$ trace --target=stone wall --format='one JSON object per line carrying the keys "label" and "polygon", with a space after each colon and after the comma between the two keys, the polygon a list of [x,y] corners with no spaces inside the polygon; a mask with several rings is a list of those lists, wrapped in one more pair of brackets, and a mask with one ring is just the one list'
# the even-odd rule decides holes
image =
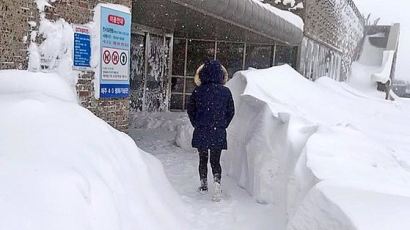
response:
{"label": "stone wall", "polygon": [[[28,22],[33,21],[37,22],[37,26],[39,20],[37,8],[34,0],[0,0],[0,19],[2,22],[0,25],[0,69],[27,69],[28,56],[27,50],[29,43],[27,40],[31,31],[36,29],[36,27],[31,27]],[[94,96],[94,72],[82,72],[79,76],[77,87],[78,96],[82,105],[107,122],[114,127],[122,131],[127,131],[128,127],[129,105],[129,99],[109,100],[96,100]],[[54,20],[60,18],[65,19],[68,23],[81,24],[86,23],[92,20],[93,14],[92,10],[99,2],[121,4],[131,8],[132,4],[132,0],[113,0],[109,1],[89,0],[56,0],[51,7],[46,7],[45,12],[47,19]]]}
{"label": "stone wall", "polygon": [[[300,16],[303,20],[305,24],[304,30],[305,40],[312,40],[320,46],[320,49],[333,51],[329,53],[341,54],[341,76],[340,80],[345,80],[349,74],[352,62],[358,56],[364,33],[364,27],[365,21],[361,14],[352,0],[295,0],[296,5],[302,1],[304,9],[292,9],[291,5],[284,5],[282,0],[265,0],[263,1],[283,10],[288,10]],[[306,71],[300,69],[305,67],[304,63],[299,63],[303,66],[298,68],[301,73]],[[316,56],[311,58],[319,60],[324,58]],[[316,66],[322,63],[315,63]],[[306,53],[309,51],[301,51]],[[315,52],[319,54],[321,52]],[[315,69],[313,72],[317,72]]]}
{"label": "stone wall", "polygon": [[310,38],[329,47],[333,47],[333,49],[342,53],[342,78],[346,78],[350,71],[352,61],[354,61],[360,51],[360,47],[364,34],[364,19],[352,0],[304,0],[304,7],[305,36]]}

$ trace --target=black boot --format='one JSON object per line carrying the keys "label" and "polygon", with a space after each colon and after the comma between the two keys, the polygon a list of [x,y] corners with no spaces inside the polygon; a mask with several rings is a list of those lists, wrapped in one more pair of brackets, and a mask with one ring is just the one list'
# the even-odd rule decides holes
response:
{"label": "black boot", "polygon": [[201,182],[200,188],[199,186],[198,191],[201,193],[205,193],[209,190],[208,189],[207,179],[201,179],[200,183]]}

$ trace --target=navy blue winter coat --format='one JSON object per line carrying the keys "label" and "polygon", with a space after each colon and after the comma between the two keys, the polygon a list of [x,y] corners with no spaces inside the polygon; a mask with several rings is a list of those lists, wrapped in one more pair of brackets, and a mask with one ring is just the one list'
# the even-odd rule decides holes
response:
{"label": "navy blue winter coat", "polygon": [[190,98],[187,108],[189,117],[194,129],[192,141],[192,147],[200,149],[213,149],[218,150],[227,149],[227,138],[226,129],[233,118],[235,112],[233,99],[230,91],[227,87],[223,86],[224,76],[221,65],[218,61],[213,61],[209,62],[205,62],[205,64],[199,75],[201,81],[201,85],[195,88]]}

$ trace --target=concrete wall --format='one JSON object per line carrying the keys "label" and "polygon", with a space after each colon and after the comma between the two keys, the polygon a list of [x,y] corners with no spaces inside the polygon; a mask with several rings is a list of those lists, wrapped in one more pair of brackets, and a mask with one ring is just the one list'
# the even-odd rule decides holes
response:
{"label": "concrete wall", "polygon": [[[0,0],[0,69],[27,69],[27,50],[29,43],[26,41],[32,31],[38,29],[35,27],[31,27],[28,22],[33,21],[37,22],[37,26],[39,20],[37,7],[34,0]],[[94,76],[94,72],[82,72],[79,77],[77,89],[81,104],[99,117],[106,121],[114,127],[125,132],[128,128],[129,104],[129,99],[113,100],[96,100],[94,97],[94,86],[93,82]],[[89,0],[56,0],[51,7],[46,7],[45,13],[47,18],[51,20],[63,18],[70,23],[82,24],[90,21],[93,16],[93,9],[99,2],[106,2],[124,5],[131,8],[132,4],[132,0],[113,0],[109,1]]]}

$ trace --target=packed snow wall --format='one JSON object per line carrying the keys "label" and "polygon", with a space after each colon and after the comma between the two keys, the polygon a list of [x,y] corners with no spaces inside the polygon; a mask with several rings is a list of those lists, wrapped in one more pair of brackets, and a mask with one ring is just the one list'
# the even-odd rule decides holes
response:
{"label": "packed snow wall", "polygon": [[[409,210],[406,206],[410,201],[410,159],[406,153],[410,148],[401,135],[410,135],[408,130],[404,129],[401,122],[410,114],[410,105],[405,103],[396,105],[369,98],[345,84],[336,82],[328,78],[321,78],[314,82],[308,81],[290,67],[286,65],[263,70],[253,70],[238,72],[232,80],[227,83],[234,96],[236,111],[235,117],[228,131],[228,149],[223,156],[223,168],[228,175],[236,179],[238,184],[252,194],[258,203],[273,203],[277,209],[288,217],[288,229],[338,229],[342,230],[359,229],[390,229],[385,226],[394,226],[394,229],[405,229],[410,223],[404,216]],[[382,125],[384,119],[393,120],[398,122]],[[393,211],[394,216],[386,214]],[[190,130],[185,125],[185,132]],[[386,111],[382,115],[378,111]]]}
{"label": "packed snow wall", "polygon": [[26,71],[0,71],[0,107],[3,111],[0,115],[0,229],[15,230],[129,230],[142,229],[163,230],[172,227],[176,229],[187,229],[185,216],[187,211],[179,196],[170,185],[159,160],[138,148],[129,136],[116,130],[78,104],[75,91],[64,78],[56,74],[34,73]]}

